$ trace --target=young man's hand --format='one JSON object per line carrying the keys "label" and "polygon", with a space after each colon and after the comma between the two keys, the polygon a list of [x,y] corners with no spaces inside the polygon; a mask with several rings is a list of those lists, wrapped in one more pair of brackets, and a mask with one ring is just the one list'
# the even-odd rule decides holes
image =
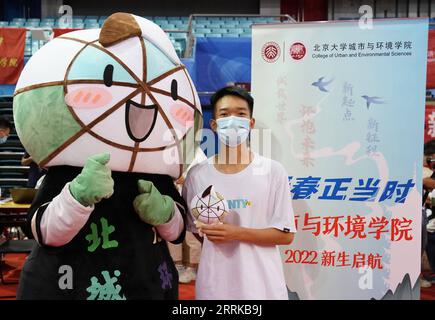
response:
{"label": "young man's hand", "polygon": [[255,229],[242,227],[235,225],[224,223],[225,224],[203,225],[198,229],[207,237],[207,239],[215,243],[220,243],[232,241],[239,241],[243,242],[269,246],[274,245],[288,245],[293,241],[294,233],[286,232],[273,228]]}
{"label": "young man's hand", "polygon": [[201,228],[201,232],[206,235],[208,240],[218,243],[222,242],[226,242],[235,240],[239,240],[237,236],[240,234],[240,227],[233,225],[223,223],[225,224],[221,224],[203,225]]}

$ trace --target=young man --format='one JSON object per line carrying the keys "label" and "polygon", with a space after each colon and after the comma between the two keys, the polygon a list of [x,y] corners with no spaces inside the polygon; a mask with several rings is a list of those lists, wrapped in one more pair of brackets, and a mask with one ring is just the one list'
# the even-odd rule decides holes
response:
{"label": "young man", "polygon": [[288,176],[281,164],[251,151],[248,145],[249,132],[254,127],[255,121],[252,117],[254,100],[246,91],[235,87],[225,87],[214,94],[211,99],[213,110],[213,117],[210,122],[211,128],[219,135],[220,147],[217,155],[198,164],[189,171],[183,189],[183,196],[192,212],[195,206],[195,200],[205,196],[212,184],[214,191],[228,201],[219,205],[201,200],[201,212],[211,214],[223,209],[228,212],[223,223],[202,225],[199,230],[194,226],[192,215],[189,227],[194,233],[203,232],[204,238],[196,284],[196,299],[289,299],[285,282],[282,263],[277,245],[289,245],[293,240],[293,234],[296,230],[288,183]]}

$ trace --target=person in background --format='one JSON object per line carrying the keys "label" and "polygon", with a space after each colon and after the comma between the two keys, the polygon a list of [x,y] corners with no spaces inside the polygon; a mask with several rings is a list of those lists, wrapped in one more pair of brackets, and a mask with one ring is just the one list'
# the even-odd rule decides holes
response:
{"label": "person in background", "polygon": [[[30,155],[26,151],[24,155],[21,160],[21,165],[25,166],[29,166],[29,173],[28,178],[27,187],[34,188],[38,179],[45,173],[33,160]],[[10,135],[13,128],[11,122],[7,119],[3,117],[0,117],[0,144],[5,143]]]}
{"label": "person in background", "polygon": [[[12,130],[12,126],[11,122],[7,119],[3,117],[0,117],[0,145],[6,143],[7,140]],[[0,198],[3,197],[4,197],[4,189],[3,191],[0,187]]]}
{"label": "person in background", "polygon": [[2,144],[6,142],[12,130],[12,126],[11,122],[7,119],[3,117],[0,117],[0,144]]}
{"label": "person in background", "polygon": [[[6,143],[9,136],[13,128],[11,123],[8,119],[4,117],[0,117],[0,145]],[[0,239],[7,239],[15,237],[17,228],[13,227],[7,228],[9,227],[0,227]],[[1,200],[4,196],[3,189],[2,191],[0,187],[0,198]]]}
{"label": "person in background", "polygon": [[[25,166],[29,166],[29,173],[28,178],[27,187],[34,188],[39,178],[46,172],[42,170],[33,160],[30,155],[26,151],[24,155],[21,160],[21,165]],[[10,135],[13,128],[11,122],[7,119],[3,117],[0,117],[0,144],[5,143]]]}
{"label": "person in background", "polygon": [[29,166],[28,180],[27,185],[28,188],[35,188],[36,184],[41,177],[45,174],[45,170],[44,170],[37,165],[33,160],[31,156],[26,151],[24,155],[21,160],[21,164],[24,166]]}

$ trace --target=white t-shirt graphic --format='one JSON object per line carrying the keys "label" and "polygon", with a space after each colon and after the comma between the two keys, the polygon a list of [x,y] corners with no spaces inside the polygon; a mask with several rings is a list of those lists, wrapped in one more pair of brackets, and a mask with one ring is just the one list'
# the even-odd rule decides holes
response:
{"label": "white t-shirt graphic", "polygon": [[[254,158],[250,165],[240,172],[235,174],[225,174],[217,171],[213,164],[213,158],[204,161],[192,168],[187,175],[183,189],[183,196],[189,207],[193,198],[197,195],[201,195],[210,185],[226,199],[229,213],[225,218],[225,222],[243,227],[260,229],[273,227],[286,232],[296,232],[294,217],[291,201],[287,172],[280,163],[254,153]],[[263,246],[235,241],[217,244],[210,241],[205,236],[203,244],[196,283],[196,299],[288,299],[281,258],[277,246]],[[189,220],[188,228],[193,232],[198,232],[193,222],[193,217],[188,214]]]}

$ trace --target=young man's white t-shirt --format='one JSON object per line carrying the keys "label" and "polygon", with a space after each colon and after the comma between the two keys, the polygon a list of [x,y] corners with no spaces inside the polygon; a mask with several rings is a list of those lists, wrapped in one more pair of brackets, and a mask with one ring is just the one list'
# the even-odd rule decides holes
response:
{"label": "young man's white t-shirt", "polygon": [[[191,202],[195,195],[201,195],[210,185],[214,186],[215,191],[221,194],[229,204],[229,213],[225,218],[225,222],[243,227],[259,229],[268,228],[274,228],[287,232],[296,232],[294,218],[289,189],[287,172],[280,163],[254,153],[253,161],[241,172],[234,174],[227,174],[219,172],[214,166],[212,158],[202,162],[191,169],[187,175],[183,189],[183,196],[191,211]],[[288,292],[285,282],[282,262],[277,246],[264,246],[236,241],[221,243],[214,243],[204,237],[203,245],[196,282],[196,299],[288,299]],[[188,228],[193,232],[198,232],[190,215]]]}

